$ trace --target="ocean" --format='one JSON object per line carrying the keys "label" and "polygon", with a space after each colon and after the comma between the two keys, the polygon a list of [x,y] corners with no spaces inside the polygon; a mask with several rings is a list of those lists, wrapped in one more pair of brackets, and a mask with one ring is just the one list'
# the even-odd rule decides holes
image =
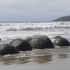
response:
{"label": "ocean", "polygon": [[[61,47],[59,46],[55,46],[55,48],[53,49],[35,49],[31,51],[25,51],[18,53],[20,54],[8,55],[0,56],[0,69],[3,70],[10,70],[8,69],[13,70],[70,70],[70,62],[69,64],[70,58],[70,46]],[[8,43],[13,39],[20,38],[24,39],[30,36],[37,35],[44,35],[48,36],[51,40],[52,42],[54,41],[54,37],[57,36],[61,36],[65,38],[69,41],[70,41],[70,22],[26,22],[22,23],[0,23],[0,37],[1,39],[0,44],[4,43]]]}

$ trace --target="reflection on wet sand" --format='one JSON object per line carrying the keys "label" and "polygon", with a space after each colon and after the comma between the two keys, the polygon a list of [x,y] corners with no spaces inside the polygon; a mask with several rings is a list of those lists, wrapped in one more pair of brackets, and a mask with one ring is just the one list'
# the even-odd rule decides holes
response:
{"label": "reflection on wet sand", "polygon": [[7,57],[0,57],[0,61],[1,63],[6,65],[17,64],[24,64],[30,62],[27,60],[31,57],[25,57],[21,58],[23,57],[19,58],[15,58],[15,56],[11,56]]}
{"label": "reflection on wet sand", "polygon": [[46,55],[44,56],[37,56],[33,57],[34,61],[34,62],[41,63],[46,63],[52,61],[52,55]]}
{"label": "reflection on wet sand", "polygon": [[[44,64],[47,63],[48,65],[54,61],[55,62],[55,60],[60,61],[60,60],[58,60],[58,57],[59,59],[65,59],[66,60],[65,58],[69,58],[70,55],[69,55],[69,51],[70,49],[61,49],[60,47],[59,49],[49,49],[48,51],[47,49],[42,49],[41,51],[40,49],[36,49],[31,51],[21,52],[19,54],[14,54],[14,55],[0,56],[0,65],[13,65],[13,64],[18,64],[18,65],[21,65],[21,64],[26,64],[26,65],[28,64],[31,63],[31,64],[35,64],[36,63],[36,64]],[[49,63],[49,64],[48,63]],[[54,64],[54,63],[53,64]]]}
{"label": "reflection on wet sand", "polygon": [[27,51],[25,52],[20,52],[19,54],[9,55],[4,56],[0,56],[0,63],[3,64],[7,65],[16,64],[24,64],[32,62],[42,63],[46,63],[47,62],[52,61],[52,55],[50,54],[48,54],[48,50],[42,50],[38,49],[40,50]]}
{"label": "reflection on wet sand", "polygon": [[58,56],[60,59],[69,58],[68,54],[59,54]]}

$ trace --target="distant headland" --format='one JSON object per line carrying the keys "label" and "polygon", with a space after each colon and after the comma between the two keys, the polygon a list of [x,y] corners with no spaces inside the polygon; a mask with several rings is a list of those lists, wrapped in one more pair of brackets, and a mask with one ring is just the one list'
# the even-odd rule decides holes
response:
{"label": "distant headland", "polygon": [[70,21],[70,14],[69,16],[65,16],[58,18],[52,21]]}

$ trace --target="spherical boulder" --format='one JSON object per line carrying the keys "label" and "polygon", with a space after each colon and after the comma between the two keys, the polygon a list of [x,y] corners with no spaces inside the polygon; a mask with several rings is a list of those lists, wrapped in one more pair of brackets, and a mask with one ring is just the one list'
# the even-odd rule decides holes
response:
{"label": "spherical boulder", "polygon": [[50,39],[46,36],[44,35],[35,35],[37,36],[33,36],[35,37],[31,39],[29,43],[30,43],[32,48],[37,49],[39,49],[50,48],[54,48],[54,46]]}
{"label": "spherical boulder", "polygon": [[25,40],[29,42],[30,42],[30,40],[34,37],[27,37]]}
{"label": "spherical boulder", "polygon": [[55,38],[55,39],[53,43],[55,46],[69,46],[70,44],[68,40],[60,36],[57,36],[53,38]]}
{"label": "spherical boulder", "polygon": [[20,38],[18,38],[13,40],[9,43],[18,49],[18,51],[25,51],[32,50],[32,48],[30,44],[25,40]]}
{"label": "spherical boulder", "polygon": [[10,54],[14,54],[18,53],[18,50],[16,48],[9,44],[0,44],[0,55]]}

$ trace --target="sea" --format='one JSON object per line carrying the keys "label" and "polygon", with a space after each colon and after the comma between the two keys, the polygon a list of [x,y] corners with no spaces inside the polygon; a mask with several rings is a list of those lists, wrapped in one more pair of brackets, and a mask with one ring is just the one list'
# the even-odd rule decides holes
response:
{"label": "sea", "polygon": [[[55,46],[55,48],[53,49],[34,49],[31,51],[25,51],[21,52],[18,54],[8,55],[0,56],[0,70],[70,70],[70,46],[65,46],[61,47],[59,46]],[[13,39],[20,38],[25,39],[30,36],[37,35],[45,35],[49,37],[53,43],[54,39],[54,37],[57,36],[61,36],[65,38],[69,41],[70,41],[70,21],[63,21],[61,22],[25,22],[19,23],[21,22],[15,23],[10,22],[12,23],[7,22],[9,23],[0,23],[0,40],[1,38],[0,44],[10,43],[12,40]]]}

